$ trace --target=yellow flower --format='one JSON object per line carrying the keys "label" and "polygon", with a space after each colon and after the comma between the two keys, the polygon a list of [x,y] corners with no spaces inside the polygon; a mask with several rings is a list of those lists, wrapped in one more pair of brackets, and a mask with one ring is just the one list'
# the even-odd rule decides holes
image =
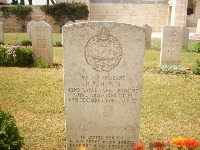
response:
{"label": "yellow flower", "polygon": [[183,143],[186,138],[183,138],[179,136],[176,138],[172,139],[172,144],[179,148],[182,147],[183,147]]}

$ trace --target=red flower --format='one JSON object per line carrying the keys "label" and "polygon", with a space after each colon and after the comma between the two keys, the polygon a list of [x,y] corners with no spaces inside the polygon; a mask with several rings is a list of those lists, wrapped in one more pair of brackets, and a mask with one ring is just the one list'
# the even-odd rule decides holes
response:
{"label": "red flower", "polygon": [[189,150],[193,150],[198,147],[198,142],[193,139],[189,138],[186,138],[182,143],[183,146]]}
{"label": "red flower", "polygon": [[133,150],[144,150],[144,145],[142,143],[138,143],[134,146]]}
{"label": "red flower", "polygon": [[153,143],[153,147],[157,149],[158,150],[162,150],[166,147],[165,146],[164,142],[161,142],[157,141]]}

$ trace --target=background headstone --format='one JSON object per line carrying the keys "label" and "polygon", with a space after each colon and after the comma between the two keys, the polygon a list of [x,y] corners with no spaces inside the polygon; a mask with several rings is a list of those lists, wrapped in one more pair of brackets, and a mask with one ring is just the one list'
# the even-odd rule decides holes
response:
{"label": "background headstone", "polygon": [[79,23],[68,25],[63,27],[64,74],[65,104],[66,127],[67,139],[67,150],[77,150],[85,147],[88,150],[128,150],[132,149],[132,144],[139,141],[139,136],[140,118],[142,87],[143,64],[145,37],[144,28],[128,24],[109,22],[90,22],[86,23]]}
{"label": "background headstone", "polygon": [[32,39],[31,32],[32,27],[33,27],[36,22],[32,20],[33,21],[28,22],[27,25],[27,37],[29,40]]}
{"label": "background headstone", "polygon": [[200,33],[200,19],[198,19],[196,31],[196,33]]}
{"label": "background headstone", "polygon": [[43,21],[38,21],[40,22],[36,22],[34,26],[33,25],[31,32],[32,30],[32,38],[33,56],[34,60],[41,59],[43,61],[47,61],[51,66],[53,63],[53,46],[52,33],[52,29],[50,25]]}
{"label": "background headstone", "polygon": [[146,25],[141,26],[145,28],[145,49],[150,49],[151,47],[151,41],[152,29],[148,24],[144,24]]}
{"label": "background headstone", "polygon": [[181,65],[181,53],[183,45],[183,27],[175,26],[164,26],[162,30],[161,48],[160,61],[160,65]]}
{"label": "background headstone", "polygon": [[190,32],[188,28],[184,26],[183,27],[183,48],[181,49],[185,50],[186,49],[187,51],[188,47],[189,37],[189,32]]}
{"label": "background headstone", "polygon": [[4,23],[0,22],[0,42],[4,42],[4,31],[3,24]]}

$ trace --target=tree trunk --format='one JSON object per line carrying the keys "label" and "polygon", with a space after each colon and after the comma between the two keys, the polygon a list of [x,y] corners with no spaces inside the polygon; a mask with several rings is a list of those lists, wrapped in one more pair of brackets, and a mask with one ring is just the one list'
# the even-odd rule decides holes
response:
{"label": "tree trunk", "polygon": [[18,1],[16,0],[12,0],[11,5],[17,5],[18,3]]}
{"label": "tree trunk", "polygon": [[49,5],[49,0],[47,0],[47,5]]}
{"label": "tree trunk", "polygon": [[30,6],[31,4],[32,6],[32,0],[28,0]]}
{"label": "tree trunk", "polygon": [[51,0],[51,3],[54,4],[55,4],[54,0]]}
{"label": "tree trunk", "polygon": [[21,4],[20,2],[21,5],[25,5],[25,1],[23,0],[21,0]]}

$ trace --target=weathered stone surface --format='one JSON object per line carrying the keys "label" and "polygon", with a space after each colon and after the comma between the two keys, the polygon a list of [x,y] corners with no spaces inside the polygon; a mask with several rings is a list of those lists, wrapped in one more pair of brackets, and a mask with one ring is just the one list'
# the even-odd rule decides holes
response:
{"label": "weathered stone surface", "polygon": [[163,27],[161,43],[161,50],[160,61],[160,65],[181,65],[181,53],[183,45],[183,29],[182,27],[174,26],[167,26]]}
{"label": "weathered stone surface", "polygon": [[151,42],[152,28],[147,24],[143,25],[143,28],[145,28],[145,49],[150,49],[151,47]]}
{"label": "weathered stone surface", "polygon": [[185,50],[183,49],[188,49],[189,36],[189,32],[190,32],[188,28],[184,26],[183,27],[183,45],[182,49]]}
{"label": "weathered stone surface", "polygon": [[36,23],[35,24],[32,28],[32,38],[33,56],[34,60],[41,59],[43,61],[47,61],[51,66],[53,63],[53,46],[52,33],[52,29],[50,25],[43,21],[40,21]]}
{"label": "weathered stone surface", "polygon": [[132,149],[132,144],[139,141],[139,136],[140,118],[142,87],[143,65],[145,35],[143,28],[128,24],[109,22],[89,22],[87,23],[79,23],[68,25],[63,27],[64,77],[66,126],[67,140],[67,150],[76,150],[84,147],[88,150],[128,150]]}
{"label": "weathered stone surface", "polygon": [[3,24],[4,23],[0,22],[0,42],[4,42],[4,31]]}
{"label": "weathered stone surface", "polygon": [[31,32],[32,27],[33,27],[36,22],[32,20],[33,21],[28,22],[27,25],[27,37],[28,39],[32,39]]}

